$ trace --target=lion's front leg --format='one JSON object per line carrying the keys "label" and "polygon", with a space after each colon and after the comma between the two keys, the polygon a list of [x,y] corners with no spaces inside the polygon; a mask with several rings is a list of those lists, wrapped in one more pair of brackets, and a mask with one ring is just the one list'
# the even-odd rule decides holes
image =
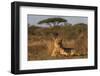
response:
{"label": "lion's front leg", "polygon": [[57,50],[55,49],[54,49],[51,54],[51,56],[56,56],[56,54]]}

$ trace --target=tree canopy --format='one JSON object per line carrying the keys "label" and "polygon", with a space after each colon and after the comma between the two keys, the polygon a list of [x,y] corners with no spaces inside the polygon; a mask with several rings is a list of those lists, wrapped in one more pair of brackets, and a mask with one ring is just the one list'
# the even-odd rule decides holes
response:
{"label": "tree canopy", "polygon": [[66,23],[68,21],[66,19],[60,18],[47,18],[49,19],[45,19],[38,22],[38,24],[44,24],[45,23],[50,26],[56,26],[60,24],[61,23]]}

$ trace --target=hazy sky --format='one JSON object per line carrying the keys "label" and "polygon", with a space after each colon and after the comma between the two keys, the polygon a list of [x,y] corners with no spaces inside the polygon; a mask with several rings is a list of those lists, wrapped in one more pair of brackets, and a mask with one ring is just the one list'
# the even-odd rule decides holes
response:
{"label": "hazy sky", "polygon": [[63,18],[67,20],[69,24],[70,22],[72,24],[83,23],[88,24],[88,18],[87,17],[73,16],[59,16],[45,15],[34,15],[30,14],[29,16],[28,14],[28,24],[33,25],[39,25],[37,23],[42,20],[44,19],[58,17]]}

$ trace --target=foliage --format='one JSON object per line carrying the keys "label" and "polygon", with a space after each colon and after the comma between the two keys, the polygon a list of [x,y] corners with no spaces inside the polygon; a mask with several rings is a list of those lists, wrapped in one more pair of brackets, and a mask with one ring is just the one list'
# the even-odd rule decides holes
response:
{"label": "foliage", "polygon": [[45,19],[38,22],[38,24],[44,24],[45,23],[51,26],[55,26],[60,24],[58,23],[63,23],[67,22],[67,20],[62,18],[47,18],[49,19]]}

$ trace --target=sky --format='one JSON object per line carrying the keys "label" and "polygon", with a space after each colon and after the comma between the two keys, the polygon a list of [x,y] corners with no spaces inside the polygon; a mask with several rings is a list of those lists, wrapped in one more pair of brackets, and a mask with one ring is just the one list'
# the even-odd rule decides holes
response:
{"label": "sky", "polygon": [[45,19],[50,18],[58,17],[66,19],[68,23],[75,24],[79,23],[83,23],[88,24],[88,17],[84,17],[76,16],[60,16],[46,15],[36,15],[30,14],[27,16],[28,22],[28,24],[31,25],[35,25],[39,26],[38,22]]}

